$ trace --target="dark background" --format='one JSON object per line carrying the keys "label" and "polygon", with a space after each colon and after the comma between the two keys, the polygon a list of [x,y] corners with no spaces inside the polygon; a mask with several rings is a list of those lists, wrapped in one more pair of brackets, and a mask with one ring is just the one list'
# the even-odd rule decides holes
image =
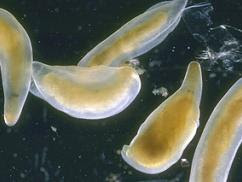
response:
{"label": "dark background", "polygon": [[[188,63],[204,48],[193,37],[182,20],[177,28],[163,43],[139,58],[141,64],[146,70],[145,74],[141,76],[142,82],[142,90],[133,103],[122,113],[107,119],[90,121],[73,118],[55,109],[45,102],[29,94],[19,121],[14,127],[7,127],[1,116],[0,129],[0,181],[7,182],[49,182],[87,182],[118,181],[131,182],[142,181],[149,182],[188,181],[191,166],[182,167],[180,161],[163,173],[155,175],[142,174],[129,166],[123,161],[119,153],[123,145],[129,143],[135,135],[140,125],[145,119],[165,98],[158,96],[154,96],[151,91],[156,87],[165,86],[168,90],[170,96],[180,86]],[[74,65],[93,47],[125,23],[160,1],[156,0],[51,0],[1,0],[0,7],[11,12],[25,28],[32,42],[34,59],[50,65]],[[186,159],[191,163],[194,151],[204,126],[213,108],[228,89],[241,75],[241,66],[236,66],[235,71],[227,72],[223,67],[221,71],[203,69],[204,86],[201,107],[201,113],[200,126],[195,137],[185,151],[182,157]],[[221,0],[212,2],[214,8],[212,19],[215,25],[226,24],[242,29],[242,0]],[[241,171],[242,167],[242,149],[240,148],[234,161],[229,176],[228,182],[238,182],[242,181]],[[3,113],[3,92],[1,87],[0,102],[0,112]],[[209,74],[214,72],[218,75],[214,78],[210,78]],[[157,66],[150,66],[151,61],[159,62]],[[241,36],[237,38],[242,42]]]}

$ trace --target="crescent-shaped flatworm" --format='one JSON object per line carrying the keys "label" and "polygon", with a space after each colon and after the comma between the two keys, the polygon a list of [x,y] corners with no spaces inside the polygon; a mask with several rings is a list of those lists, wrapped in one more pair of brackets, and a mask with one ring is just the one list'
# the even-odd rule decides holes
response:
{"label": "crescent-shaped flatworm", "polygon": [[133,68],[127,66],[117,67],[97,66],[91,67],[67,66],[49,66],[39,62],[33,62],[33,78],[35,85],[31,91],[36,95],[42,98],[57,109],[77,118],[92,119],[99,119],[109,117],[118,113],[125,109],[134,99],[140,91],[141,84],[139,76]]}

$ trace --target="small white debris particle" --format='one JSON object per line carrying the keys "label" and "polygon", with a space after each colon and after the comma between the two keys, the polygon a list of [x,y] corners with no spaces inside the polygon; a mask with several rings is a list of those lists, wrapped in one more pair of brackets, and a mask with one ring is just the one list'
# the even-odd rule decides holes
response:
{"label": "small white debris particle", "polygon": [[168,95],[168,90],[164,87],[159,87],[161,88],[156,88],[152,90],[152,93],[155,95],[161,95],[163,97],[167,97]]}
{"label": "small white debris particle", "polygon": [[121,174],[118,174],[110,173],[105,179],[106,182],[121,182],[120,175]]}
{"label": "small white debris particle", "polygon": [[24,173],[20,173],[20,177],[23,178],[25,178],[25,174]]}
{"label": "small white debris particle", "polygon": [[183,158],[182,158],[180,162],[181,166],[184,168],[191,166],[190,165],[189,161],[187,159]]}
{"label": "small white debris particle", "polygon": [[57,128],[53,126],[51,126],[51,128],[53,132],[57,132]]}
{"label": "small white debris particle", "polygon": [[210,73],[209,76],[209,78],[215,78],[216,77],[216,73]]}
{"label": "small white debris particle", "polygon": [[145,70],[146,71],[144,68],[143,69],[141,65],[140,67],[140,63],[138,59],[131,59],[133,60],[129,60],[127,64],[136,70],[136,72],[140,75],[144,74]]}
{"label": "small white debris particle", "polygon": [[80,25],[77,27],[78,31],[81,31],[82,30],[82,26]]}
{"label": "small white debris particle", "polygon": [[119,155],[121,154],[121,150],[116,150],[116,154]]}
{"label": "small white debris particle", "polygon": [[55,8],[54,10],[57,14],[59,12],[59,8]]}

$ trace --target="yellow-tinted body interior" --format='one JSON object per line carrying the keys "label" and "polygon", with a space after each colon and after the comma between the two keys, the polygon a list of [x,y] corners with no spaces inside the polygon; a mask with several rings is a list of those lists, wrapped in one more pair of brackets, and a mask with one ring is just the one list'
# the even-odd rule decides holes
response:
{"label": "yellow-tinted body interior", "polygon": [[[0,53],[4,58],[5,59],[0,61],[7,61],[7,63],[2,63],[3,65],[7,65],[8,67],[6,71],[12,83],[11,88],[15,90],[17,92],[16,93],[20,90],[22,85],[19,81],[21,78],[22,71],[25,69],[26,62],[25,58],[24,45],[24,39],[22,33],[20,32],[15,28],[8,22],[7,22],[3,19],[0,18]],[[17,82],[14,81],[17,80]]]}
{"label": "yellow-tinted body interior", "polygon": [[198,181],[209,182],[214,182],[216,173],[219,168],[220,163],[223,159],[223,157],[230,147],[234,138],[234,134],[238,128],[242,123],[242,89],[241,89],[233,95],[223,107],[219,115],[213,123],[215,123],[207,138],[206,147],[205,153],[203,155],[202,162],[200,162],[200,170],[199,174],[200,174]]}
{"label": "yellow-tinted body interior", "polygon": [[[80,81],[81,80],[89,80],[93,79],[89,76],[85,77],[85,73],[81,74],[77,74],[76,80],[70,81],[68,78],[51,72],[43,76],[41,80],[41,84],[45,91],[47,93],[52,96],[62,105],[66,107],[76,109],[80,109],[80,107],[87,107],[92,106],[92,108],[97,108],[101,109],[107,106],[108,107],[114,101],[119,98],[122,94],[126,92],[132,83],[132,77],[134,73],[133,69],[128,67],[123,67],[118,70],[115,75],[111,76],[109,80],[105,80],[105,82],[96,83],[98,82],[91,83],[87,81],[86,82]],[[79,81],[78,77],[82,78]]]}
{"label": "yellow-tinted body interior", "polygon": [[138,25],[131,30],[127,32],[126,32],[114,41],[113,41],[111,45],[107,45],[102,51],[97,53],[96,55],[92,57],[87,66],[104,65],[109,65],[112,61],[116,59],[123,54],[131,52],[137,48],[141,42],[152,35],[160,29],[167,21],[168,16],[167,12],[161,11],[160,11],[151,16],[149,20],[143,22]]}
{"label": "yellow-tinted body interior", "polygon": [[160,166],[166,163],[174,156],[184,143],[186,140],[188,133],[190,134],[193,130],[197,128],[197,118],[199,114],[198,108],[195,104],[194,100],[194,96],[189,92],[185,92],[173,96],[173,98],[166,103],[165,107],[160,109],[158,108],[153,115],[149,117],[150,125],[145,130],[140,133],[134,143],[130,147],[128,153],[136,162],[150,168]]}

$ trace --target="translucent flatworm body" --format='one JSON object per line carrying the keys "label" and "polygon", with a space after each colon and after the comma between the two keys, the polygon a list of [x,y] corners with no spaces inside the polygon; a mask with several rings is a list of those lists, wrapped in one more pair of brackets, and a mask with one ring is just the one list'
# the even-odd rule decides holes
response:
{"label": "translucent flatworm body", "polygon": [[188,67],[185,78],[180,88],[149,115],[145,121],[140,127],[136,135],[129,145],[124,145],[121,153],[124,160],[134,168],[142,172],[152,174],[159,173],[166,170],[180,158],[184,150],[194,136],[199,125],[199,120],[200,112],[199,108],[202,90],[202,79],[200,65],[196,62],[191,62]]}
{"label": "translucent flatworm body", "polygon": [[214,109],[206,125],[196,149],[193,160],[190,178],[190,182],[226,182],[233,160],[242,140],[242,79],[239,79],[229,90],[222,98]]}
{"label": "translucent flatworm body", "polygon": [[171,1],[165,1],[157,4],[153,6],[146,11],[142,14],[136,17],[124,25],[122,27],[96,46],[82,58],[78,64],[80,66],[108,65],[117,66],[122,64],[126,61],[130,60],[148,51],[163,41],[167,37],[169,33],[173,31],[179,22],[183,11],[184,11],[187,1],[188,0],[175,0]]}
{"label": "translucent flatworm body", "polygon": [[140,91],[140,85],[141,85],[139,76],[133,68],[127,66],[119,67],[96,66],[92,67],[66,66],[50,66],[37,62],[33,62],[33,78],[35,85],[32,89],[32,92],[36,95],[42,98],[56,108],[76,118],[93,119],[99,119],[109,117],[118,113],[125,109],[134,99]]}
{"label": "translucent flatworm body", "polygon": [[0,59],[2,79],[4,94],[4,115],[5,123],[10,126],[15,124],[19,118],[29,90],[31,78],[32,62],[32,49],[30,40],[26,32],[19,22],[15,18],[15,17],[5,10],[0,9]]}

